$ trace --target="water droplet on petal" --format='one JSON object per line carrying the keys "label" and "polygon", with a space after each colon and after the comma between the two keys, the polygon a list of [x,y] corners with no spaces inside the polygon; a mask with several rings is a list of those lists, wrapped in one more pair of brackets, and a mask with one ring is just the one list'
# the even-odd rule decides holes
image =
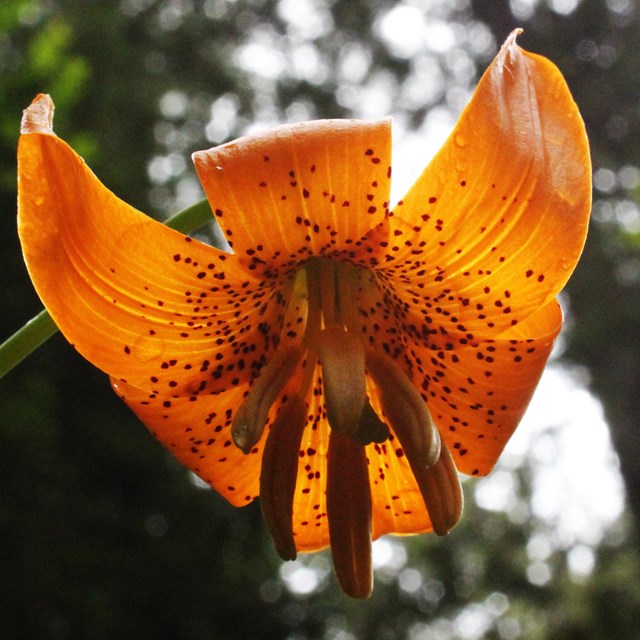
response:
{"label": "water droplet on petal", "polygon": [[461,133],[459,132],[454,135],[454,140],[456,144],[457,145],[461,147],[466,147],[469,143],[467,138]]}
{"label": "water droplet on petal", "polygon": [[463,173],[467,171],[468,167],[467,163],[463,160],[459,158],[456,162],[455,167],[456,171],[460,173]]}
{"label": "water droplet on petal", "polygon": [[36,206],[41,206],[44,202],[44,197],[42,196],[37,196],[36,198],[35,196],[34,202]]}

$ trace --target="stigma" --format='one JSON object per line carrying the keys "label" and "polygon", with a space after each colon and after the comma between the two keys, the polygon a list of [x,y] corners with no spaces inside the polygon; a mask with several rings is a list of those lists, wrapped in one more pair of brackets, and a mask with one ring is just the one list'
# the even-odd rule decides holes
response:
{"label": "stigma", "polygon": [[462,491],[453,461],[422,396],[398,361],[366,340],[361,318],[368,298],[381,296],[376,276],[372,271],[336,259],[314,258],[300,266],[283,289],[283,297],[288,300],[282,326],[292,322],[302,326],[297,331],[283,332],[283,338],[255,380],[231,422],[233,442],[245,453],[249,453],[261,439],[267,426],[260,480],[261,509],[277,551],[283,559],[295,559],[297,554],[294,530],[294,501],[300,448],[303,432],[308,423],[309,401],[317,366],[322,370],[322,395],[330,433],[328,445],[326,492],[329,539],[336,576],[344,592],[353,597],[368,597],[373,587],[371,554],[372,500],[366,448],[372,444],[382,444],[394,434],[403,449],[422,495],[433,530],[440,535],[447,534],[460,518],[462,507]]}

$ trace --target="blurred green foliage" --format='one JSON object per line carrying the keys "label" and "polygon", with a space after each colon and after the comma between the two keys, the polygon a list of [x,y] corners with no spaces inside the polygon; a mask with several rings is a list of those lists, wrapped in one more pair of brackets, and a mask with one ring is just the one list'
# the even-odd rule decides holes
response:
{"label": "blurred green foliage", "polygon": [[[605,405],[629,495],[627,514],[592,550],[593,569],[578,577],[570,569],[571,545],[555,542],[552,525],[533,516],[529,505],[534,470],[530,461],[513,471],[518,509],[490,511],[475,504],[475,483],[466,481],[467,505],[462,524],[444,541],[427,536],[385,542],[388,559],[377,571],[375,593],[369,602],[349,602],[336,589],[325,553],[283,567],[273,551],[255,505],[238,511],[201,486],[158,445],[112,393],[103,375],[86,363],[58,335],[0,383],[0,627],[5,638],[166,638],[497,639],[534,638],[631,640],[638,637],[635,623],[640,617],[639,559],[635,531],[640,518],[640,415],[639,194],[640,71],[637,53],[640,15],[633,1],[585,0],[577,3],[497,1],[414,2],[428,26],[446,25],[454,39],[448,48],[422,45],[412,54],[408,35],[400,51],[385,36],[381,20],[398,4],[390,1],[341,0],[323,1],[227,0],[4,0],[0,5],[0,204],[5,223],[1,241],[0,327],[7,336],[41,309],[22,263],[15,230],[15,154],[21,111],[39,91],[52,94],[57,107],[56,130],[87,159],[100,178],[124,199],[160,217],[201,197],[187,160],[191,151],[233,138],[251,127],[300,118],[374,115],[382,109],[393,114],[401,131],[421,127],[436,110],[459,111],[479,74],[513,26],[525,26],[521,44],[554,60],[564,72],[584,115],[591,139],[596,179],[594,222],[586,253],[570,287],[570,327],[565,359],[586,366],[590,385]],[[532,539],[550,542],[541,559],[531,552]],[[312,581],[307,593],[291,579],[294,571]],[[295,18],[295,6],[303,6],[303,18]]]}

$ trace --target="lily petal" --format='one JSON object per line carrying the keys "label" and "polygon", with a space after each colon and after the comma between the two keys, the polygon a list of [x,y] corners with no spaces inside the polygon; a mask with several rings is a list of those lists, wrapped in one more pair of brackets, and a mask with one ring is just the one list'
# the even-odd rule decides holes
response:
{"label": "lily petal", "polygon": [[403,300],[421,299],[424,312],[409,315],[406,322],[423,326],[427,315],[445,330],[429,338],[443,345],[454,334],[495,335],[525,320],[530,313],[553,298],[566,283],[582,250],[587,230],[591,195],[591,175],[587,137],[579,112],[558,69],[548,60],[524,51],[516,45],[514,31],[484,75],[471,100],[461,116],[451,136],[403,200],[395,208],[390,218],[393,260],[387,275],[395,280],[394,292]]}
{"label": "lily petal", "polygon": [[234,257],[177,233],[130,207],[107,189],[87,167],[79,156],[50,129],[53,105],[47,96],[39,96],[26,112],[19,147],[19,181],[18,228],[28,269],[39,295],[64,335],[89,361],[111,375],[148,391],[162,385],[190,394],[204,384],[210,392],[249,380],[262,365],[282,322],[282,304],[274,298],[269,283],[260,282],[234,264]]}
{"label": "lily petal", "polygon": [[248,385],[242,385],[218,394],[201,395],[194,401],[187,397],[172,397],[166,394],[139,389],[129,384],[112,379],[114,390],[136,414],[159,441],[183,464],[209,484],[235,506],[243,506],[254,500],[259,494],[259,480],[261,460],[266,435],[252,449],[249,454],[245,454],[232,443],[231,425],[235,411],[248,391]]}
{"label": "lily petal", "polygon": [[422,391],[434,421],[453,456],[456,466],[461,472],[473,475],[485,475],[493,468],[499,456],[524,414],[539,380],[562,324],[562,312],[557,302],[553,300],[515,328],[497,338],[478,342],[453,350],[432,349],[414,350],[411,374],[414,383]]}
{"label": "lily petal", "polygon": [[391,533],[404,534],[412,534],[432,531],[433,528],[421,493],[407,457],[396,436],[392,433],[387,442],[367,446],[367,455],[369,463],[369,479],[371,488],[373,521],[372,538],[376,539],[382,535]]}
{"label": "lily petal", "polygon": [[273,273],[274,269],[314,256],[352,252],[374,227],[382,223],[389,206],[391,138],[389,118],[376,122],[333,120],[318,121],[282,126],[268,132],[248,137],[193,155],[197,171],[215,214],[238,258],[251,271]]}

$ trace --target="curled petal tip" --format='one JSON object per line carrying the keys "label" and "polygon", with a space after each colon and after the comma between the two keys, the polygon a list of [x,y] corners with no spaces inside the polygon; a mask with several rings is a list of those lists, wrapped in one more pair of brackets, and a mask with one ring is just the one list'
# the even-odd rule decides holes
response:
{"label": "curled petal tip", "polygon": [[53,124],[54,104],[49,95],[45,94],[38,94],[34,99],[29,107],[23,111],[20,130],[21,134],[32,133],[53,133]]}
{"label": "curled petal tip", "polygon": [[501,67],[513,61],[514,56],[520,53],[519,48],[516,41],[518,36],[523,32],[523,28],[516,28],[511,32],[502,45],[499,53],[497,57]]}
{"label": "curled petal tip", "polygon": [[517,27],[510,33],[505,42],[505,45],[511,45],[515,44],[516,40],[516,39],[519,35],[523,33],[523,28],[519,27]]}

